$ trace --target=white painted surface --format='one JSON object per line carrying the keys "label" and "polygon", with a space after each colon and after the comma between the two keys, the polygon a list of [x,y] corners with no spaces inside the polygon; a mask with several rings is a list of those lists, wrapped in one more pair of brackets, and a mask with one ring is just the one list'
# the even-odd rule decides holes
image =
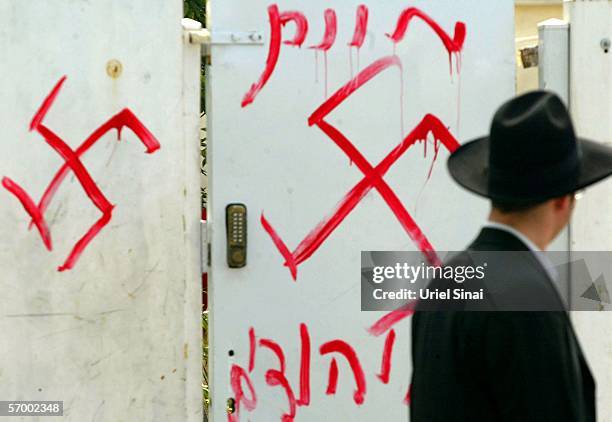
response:
{"label": "white painted surface", "polygon": [[[565,103],[569,105],[569,23],[558,19],[550,19],[538,24],[538,49],[539,59],[538,72],[539,88],[555,92]],[[569,233],[569,227],[562,231],[548,248],[549,251],[565,251],[566,263],[569,259]],[[569,277],[565,272],[559,272],[557,284],[564,297],[571,297],[571,289]],[[560,257],[557,252],[554,257]]]}
{"label": "white painted surface", "polygon": [[559,95],[566,104],[569,104],[569,26],[568,22],[557,19],[550,19],[542,22],[538,25],[539,39],[539,88],[553,91]]}
{"label": "white painted surface", "polygon": [[[111,0],[103,2],[45,1],[30,2],[0,1],[0,48],[2,55],[0,90],[0,175],[15,179],[36,201],[63,161],[36,132],[28,132],[28,124],[41,103],[62,75],[69,77],[46,118],[45,123],[75,149],[90,132],[123,108],[128,106],[161,142],[161,150],[145,155],[143,145],[129,129],[124,129],[119,143],[115,132],[107,134],[83,156],[83,164],[115,207],[111,221],[89,245],[73,269],[59,274],[56,270],[80,236],[100,215],[70,173],[46,212],[53,238],[53,252],[47,252],[35,230],[27,231],[28,217],[16,198],[0,187],[0,223],[3,229],[0,244],[0,330],[3,334],[0,350],[0,397],[4,400],[64,400],[64,421],[201,421],[199,226],[198,98],[199,46],[183,45],[181,24],[182,4],[181,0]],[[118,79],[110,79],[105,68],[108,59],[120,60],[124,71]]]}
{"label": "white painted surface", "polygon": [[[325,99],[323,53],[318,54],[318,82],[315,78],[315,53],[306,46],[320,43],[323,33],[323,11],[330,6],[337,12],[339,28],[336,42],[327,55],[329,95],[350,79],[349,42],[353,33],[357,2],[323,1],[280,1],[279,10],[300,10],[307,16],[310,30],[302,49],[282,45],[277,68],[252,105],[241,109],[241,99],[263,70],[268,50],[269,30],[267,11],[269,2],[228,0],[212,3],[209,28],[213,31],[263,31],[266,42],[264,46],[214,46],[207,79],[210,169],[210,200],[209,213],[213,247],[210,279],[213,414],[214,422],[226,420],[225,401],[234,395],[229,384],[230,367],[235,364],[248,370],[250,326],[258,338],[269,338],[281,344],[287,360],[287,380],[299,398],[300,322],[308,325],[312,343],[310,406],[298,407],[296,421],[379,420],[407,420],[408,409],[402,402],[408,386],[410,373],[409,318],[395,327],[397,332],[390,383],[384,386],[377,378],[385,337],[371,337],[365,329],[384,314],[360,312],[360,250],[413,250],[417,249],[377,192],[371,191],[310,258],[298,267],[298,282],[293,282],[281,256],[260,223],[262,211],[292,251],[364,175],[320,129],[308,126],[307,118]],[[463,54],[460,96],[458,79],[449,77],[448,55],[436,35],[420,21],[413,21],[404,41],[396,47],[403,64],[405,133],[428,113],[436,113],[461,142],[486,133],[494,110],[514,93],[513,1],[440,0],[409,2],[437,20],[445,31],[452,33],[456,20],[465,21],[468,33]],[[488,210],[487,202],[463,191],[451,181],[444,166],[448,153],[441,148],[430,182],[423,188],[432,158],[432,144],[426,159],[421,144],[410,149],[387,174],[386,180],[438,250],[459,250],[474,237]],[[401,140],[399,74],[395,69],[382,73],[331,114],[329,120],[347,135],[374,166]],[[250,376],[257,395],[257,408],[251,413],[241,408],[241,420],[277,421],[288,408],[283,388],[266,385],[265,371],[278,368],[277,360],[268,349],[257,347],[255,367]],[[406,1],[369,2],[370,22],[359,60],[361,69],[394,50],[385,32],[392,32]],[[345,340],[356,350],[366,375],[367,391],[363,406],[353,403],[354,380],[343,356],[337,356],[340,377],[336,396],[325,395],[331,357],[318,354],[320,345],[332,339]],[[248,206],[248,265],[242,269],[229,269],[226,264],[224,209],[230,202],[242,202]],[[289,23],[283,32],[285,39],[293,36],[295,26]],[[353,50],[353,67],[357,67],[356,54]]]}
{"label": "white painted surface", "polygon": [[[601,142],[612,143],[612,124],[610,120],[612,109],[612,52],[604,53],[600,46],[601,38],[612,38],[612,3],[607,1],[579,2],[568,3],[571,29],[570,44],[570,90],[571,107],[578,134]],[[612,314],[608,312],[574,312],[573,316],[579,336],[597,382],[598,420],[602,422],[612,422],[612,328]],[[573,250],[602,251],[612,250],[612,223],[608,210],[612,209],[612,183],[607,181],[588,189],[578,204],[572,224],[571,240]]]}

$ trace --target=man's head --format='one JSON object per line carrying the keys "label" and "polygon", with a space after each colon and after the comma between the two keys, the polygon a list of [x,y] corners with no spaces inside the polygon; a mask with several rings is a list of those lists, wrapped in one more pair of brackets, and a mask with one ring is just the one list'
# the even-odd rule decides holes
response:
{"label": "man's head", "polygon": [[612,174],[612,149],[596,142],[577,137],[568,111],[560,98],[553,93],[545,91],[534,91],[509,100],[498,109],[493,119],[489,135],[465,143],[451,155],[447,163],[451,176],[463,187],[492,201],[491,219],[501,223],[511,224],[524,232],[535,233],[539,247],[545,248],[568,223],[574,207],[574,193]]}

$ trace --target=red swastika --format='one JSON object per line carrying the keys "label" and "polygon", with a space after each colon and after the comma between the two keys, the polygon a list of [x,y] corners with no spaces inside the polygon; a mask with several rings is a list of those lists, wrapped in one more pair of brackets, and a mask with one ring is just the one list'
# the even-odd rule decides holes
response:
{"label": "red swastika", "polygon": [[[427,177],[429,178],[438,155],[440,142],[451,153],[459,147],[458,142],[440,120],[432,114],[427,114],[417,126],[375,167],[371,165],[347,137],[325,119],[332,111],[373,78],[390,67],[395,66],[402,72],[402,64],[399,57],[395,54],[376,60],[338,90],[317,109],[308,119],[309,126],[316,125],[354,162],[364,175],[363,179],[351,189],[339,203],[333,213],[323,219],[299,244],[294,251],[290,250],[262,213],[261,218],[262,225],[285,260],[284,266],[288,266],[293,279],[297,280],[297,266],[310,257],[372,188],[376,188],[409,236],[432,265],[442,264],[433,247],[425,235],[410,215],[400,200],[383,178],[392,165],[412,146],[419,141],[424,141],[426,153],[427,136],[430,132],[434,138],[434,155],[432,164]],[[457,72],[460,72],[461,54],[466,36],[466,25],[462,22],[456,22],[452,38],[430,17],[419,9],[410,6],[400,14],[394,32],[386,35],[396,44],[402,41],[412,20],[418,18],[431,28],[442,42],[449,56],[450,70],[452,75],[452,56],[457,55]],[[400,85],[400,97],[404,89]]]}
{"label": "red swastika", "polygon": [[152,153],[160,148],[160,144],[155,137],[127,107],[123,109],[95,130],[76,150],[72,150],[57,134],[43,124],[43,120],[54,102],[67,77],[63,76],[43,102],[30,124],[30,131],[35,130],[43,137],[47,144],[57,152],[65,162],[55,174],[37,205],[24,189],[8,177],[2,178],[2,185],[20,201],[25,210],[33,218],[30,227],[35,224],[47,249],[52,251],[52,243],[50,231],[44,217],[44,212],[70,169],[74,173],[85,193],[96,207],[102,212],[102,216],[96,221],[76,243],[63,264],[57,270],[62,271],[72,269],[86,247],[101,230],[111,219],[114,206],[106,198],[80,160],[81,156],[103,136],[112,129],[117,130],[119,140],[123,127],[129,127],[145,146],[147,153]]}
{"label": "red swastika", "polygon": [[304,238],[292,253],[262,213],[261,223],[284,258],[294,280],[297,278],[297,266],[310,257],[372,188],[376,188],[395,215],[403,228],[432,264],[439,265],[440,261],[432,245],[413,219],[397,196],[384,180],[383,177],[395,162],[412,146],[419,140],[426,140],[428,133],[432,133],[435,139],[434,160],[437,156],[439,148],[438,141],[442,143],[448,151],[453,151],[459,147],[459,143],[437,117],[428,113],[419,124],[374,168],[345,135],[325,120],[328,115],[355,92],[374,77],[394,65],[402,71],[401,61],[397,56],[393,55],[377,60],[364,69],[355,77],[337,91],[314,112],[308,120],[310,126],[317,125],[357,166],[365,176],[340,202],[332,214],[325,218]]}

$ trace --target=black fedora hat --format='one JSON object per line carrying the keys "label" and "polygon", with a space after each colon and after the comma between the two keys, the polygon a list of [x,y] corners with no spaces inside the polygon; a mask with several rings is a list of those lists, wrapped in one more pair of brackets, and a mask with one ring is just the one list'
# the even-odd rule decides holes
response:
{"label": "black fedora hat", "polygon": [[596,142],[576,137],[568,111],[559,97],[551,92],[539,90],[527,93],[512,99],[501,106],[494,116],[489,135],[465,143],[450,156],[447,163],[451,176],[463,187],[479,195],[498,201],[512,203],[529,203],[542,201],[575,192],[612,174],[612,149]]}

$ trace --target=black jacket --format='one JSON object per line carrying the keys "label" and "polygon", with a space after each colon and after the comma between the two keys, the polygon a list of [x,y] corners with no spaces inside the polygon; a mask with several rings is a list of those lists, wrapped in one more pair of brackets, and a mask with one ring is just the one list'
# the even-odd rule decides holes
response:
{"label": "black jacket", "polygon": [[[413,367],[410,418],[411,422],[492,421],[531,422],[595,422],[595,384],[574,332],[571,322],[562,302],[544,269],[534,256],[528,253],[514,254],[490,254],[497,259],[504,255],[503,265],[490,266],[487,271],[487,284],[495,294],[496,286],[511,286],[513,291],[503,290],[486,301],[483,307],[494,311],[509,293],[515,299],[522,297],[527,301],[537,297],[539,301],[546,301],[546,309],[559,309],[551,311],[500,311],[478,312],[461,309],[440,311],[435,303],[418,307],[412,321],[412,351]],[[527,246],[509,232],[485,227],[464,254],[453,259],[448,265],[462,263],[470,251],[528,251]],[[512,269],[512,283],[508,284],[508,269]],[[441,282],[433,279],[429,287]]]}

